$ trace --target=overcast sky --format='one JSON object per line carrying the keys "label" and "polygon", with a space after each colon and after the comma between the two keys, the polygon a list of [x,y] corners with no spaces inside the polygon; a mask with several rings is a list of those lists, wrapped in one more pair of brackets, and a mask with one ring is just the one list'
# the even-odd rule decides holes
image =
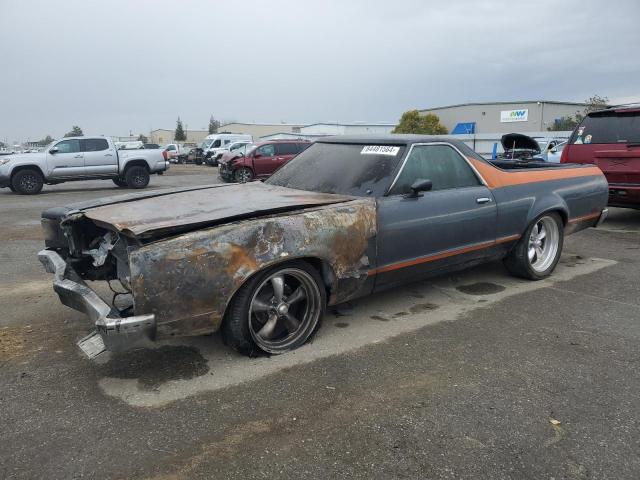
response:
{"label": "overcast sky", "polygon": [[340,121],[395,122],[404,110],[468,102],[542,99],[580,101],[596,93],[616,101],[640,99],[640,0],[578,1],[514,1],[338,0],[316,1],[293,0],[245,1],[145,0],[62,1],[0,0],[0,139],[12,141],[60,136],[77,124],[87,133],[114,135],[148,133],[151,128],[174,128],[178,114],[189,129],[206,128],[211,113],[218,119],[251,122],[301,122]]}

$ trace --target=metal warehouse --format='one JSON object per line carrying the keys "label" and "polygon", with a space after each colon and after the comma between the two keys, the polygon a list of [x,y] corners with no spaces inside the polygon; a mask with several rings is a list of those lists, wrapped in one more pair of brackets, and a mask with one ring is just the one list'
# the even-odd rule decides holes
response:
{"label": "metal warehouse", "polygon": [[436,115],[440,118],[440,122],[447,127],[450,133],[464,134],[485,133],[499,133],[545,131],[554,124],[555,120],[584,111],[586,104],[582,103],[537,100],[532,101],[471,103],[453,105],[420,110],[421,115],[431,113]]}

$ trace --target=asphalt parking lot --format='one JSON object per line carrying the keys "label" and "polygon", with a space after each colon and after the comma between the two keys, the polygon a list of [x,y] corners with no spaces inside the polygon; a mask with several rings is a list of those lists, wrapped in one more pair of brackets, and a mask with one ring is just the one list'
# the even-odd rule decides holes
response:
{"label": "asphalt parking lot", "polygon": [[[355,302],[351,311],[329,312],[315,341],[286,356],[249,359],[230,352],[216,335],[162,343],[156,349],[104,356],[94,363],[84,358],[74,344],[90,330],[82,315],[61,305],[51,288],[51,276],[45,273],[35,255],[42,246],[38,214],[45,208],[118,193],[120,189],[105,180],[46,186],[41,195],[26,198],[1,189],[0,305],[0,478],[345,478],[638,479],[640,473],[640,211],[613,209],[605,225],[566,238],[563,258],[552,278],[537,283],[511,278],[499,263],[397,289]],[[166,176],[152,178],[150,188],[217,182],[216,169],[187,165],[172,168]]]}

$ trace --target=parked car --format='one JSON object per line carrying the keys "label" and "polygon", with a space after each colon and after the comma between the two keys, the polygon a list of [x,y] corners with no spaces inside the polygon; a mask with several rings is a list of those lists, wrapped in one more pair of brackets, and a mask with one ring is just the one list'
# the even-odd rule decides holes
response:
{"label": "parked car", "polygon": [[560,160],[562,152],[567,143],[565,140],[560,142],[551,142],[544,147],[541,152],[540,156],[544,161],[552,163],[560,163]]}
{"label": "parked car", "polygon": [[[79,344],[90,357],[106,349],[115,351],[144,345],[161,338],[212,333],[220,328],[228,345],[248,355],[261,351],[277,354],[302,346],[318,328],[326,307],[412,281],[502,258],[511,274],[536,281],[552,274],[562,251],[564,236],[598,224],[606,217],[607,181],[596,166],[548,164],[543,168],[498,168],[459,141],[419,135],[384,135],[377,137],[328,137],[317,141],[264,182],[188,187],[92,202],[44,211],[42,221],[46,248],[38,254],[47,271],[54,274],[54,289],[64,304],[86,313],[97,330]],[[108,305],[82,279],[119,281],[132,298],[130,304]]]}
{"label": "parked car", "polygon": [[190,149],[194,147],[194,145],[172,143],[164,146],[162,150],[167,153],[167,157],[171,163],[179,163],[181,159],[186,159],[187,156]]}
{"label": "parked car", "polygon": [[259,143],[244,155],[232,157],[225,163],[220,163],[219,168],[219,177],[225,181],[242,183],[250,181],[254,179],[261,179],[269,177],[272,173],[295,157],[298,154],[312,144],[306,140],[273,140]]}
{"label": "parked car", "polygon": [[640,107],[613,108],[589,113],[576,128],[562,151],[561,163],[580,163],[597,165],[604,173],[609,183],[609,205],[630,208],[640,208]]}
{"label": "parked car", "polygon": [[115,144],[117,149],[120,150],[131,150],[140,149],[144,148],[144,144],[140,141],[136,141],[120,142],[116,141]]}
{"label": "parked car", "polygon": [[119,187],[144,188],[149,184],[150,174],[162,174],[169,166],[166,155],[159,151],[131,150],[118,150],[114,142],[109,137],[94,137],[85,136],[65,138],[52,143],[43,152],[8,156],[0,158],[0,188],[8,187],[14,192],[22,194],[38,194],[45,183],[51,185],[69,181],[95,179],[111,179]]}
{"label": "parked car", "polygon": [[204,153],[202,148],[198,147],[192,147],[187,154],[179,157],[180,163],[194,163],[198,165],[202,164],[204,160]]}
{"label": "parked car", "polygon": [[[253,136],[246,134],[240,134],[221,133],[217,134],[212,134],[207,136],[200,146],[204,149],[205,159],[209,164],[211,162],[211,158],[215,157],[218,149],[235,142],[242,141],[253,142]],[[213,160],[214,167],[217,163]]]}
{"label": "parked car", "polygon": [[231,161],[236,159],[245,155],[255,147],[255,144],[251,143],[250,144],[246,144],[242,147],[239,148],[232,151],[224,151],[222,155],[218,161],[218,165],[223,164],[228,165]]}
{"label": "parked car", "polygon": [[237,142],[233,142],[219,148],[214,155],[209,158],[207,163],[212,166],[218,165],[220,159],[227,153],[231,152],[236,153],[243,155],[246,151],[248,146],[252,146],[254,144],[249,141],[241,141]]}
{"label": "parked car", "polygon": [[159,144],[151,143],[147,143],[143,145],[143,148],[148,149],[160,149],[160,145]]}

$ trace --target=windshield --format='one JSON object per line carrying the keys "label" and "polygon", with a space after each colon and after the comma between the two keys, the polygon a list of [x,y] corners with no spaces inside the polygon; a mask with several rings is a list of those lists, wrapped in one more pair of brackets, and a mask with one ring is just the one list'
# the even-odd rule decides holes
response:
{"label": "windshield", "polygon": [[[265,183],[308,191],[364,196],[383,196],[392,181],[391,177],[404,153],[405,146],[386,147],[378,145],[315,143],[273,174]],[[387,151],[383,153],[376,153],[381,147]]]}

